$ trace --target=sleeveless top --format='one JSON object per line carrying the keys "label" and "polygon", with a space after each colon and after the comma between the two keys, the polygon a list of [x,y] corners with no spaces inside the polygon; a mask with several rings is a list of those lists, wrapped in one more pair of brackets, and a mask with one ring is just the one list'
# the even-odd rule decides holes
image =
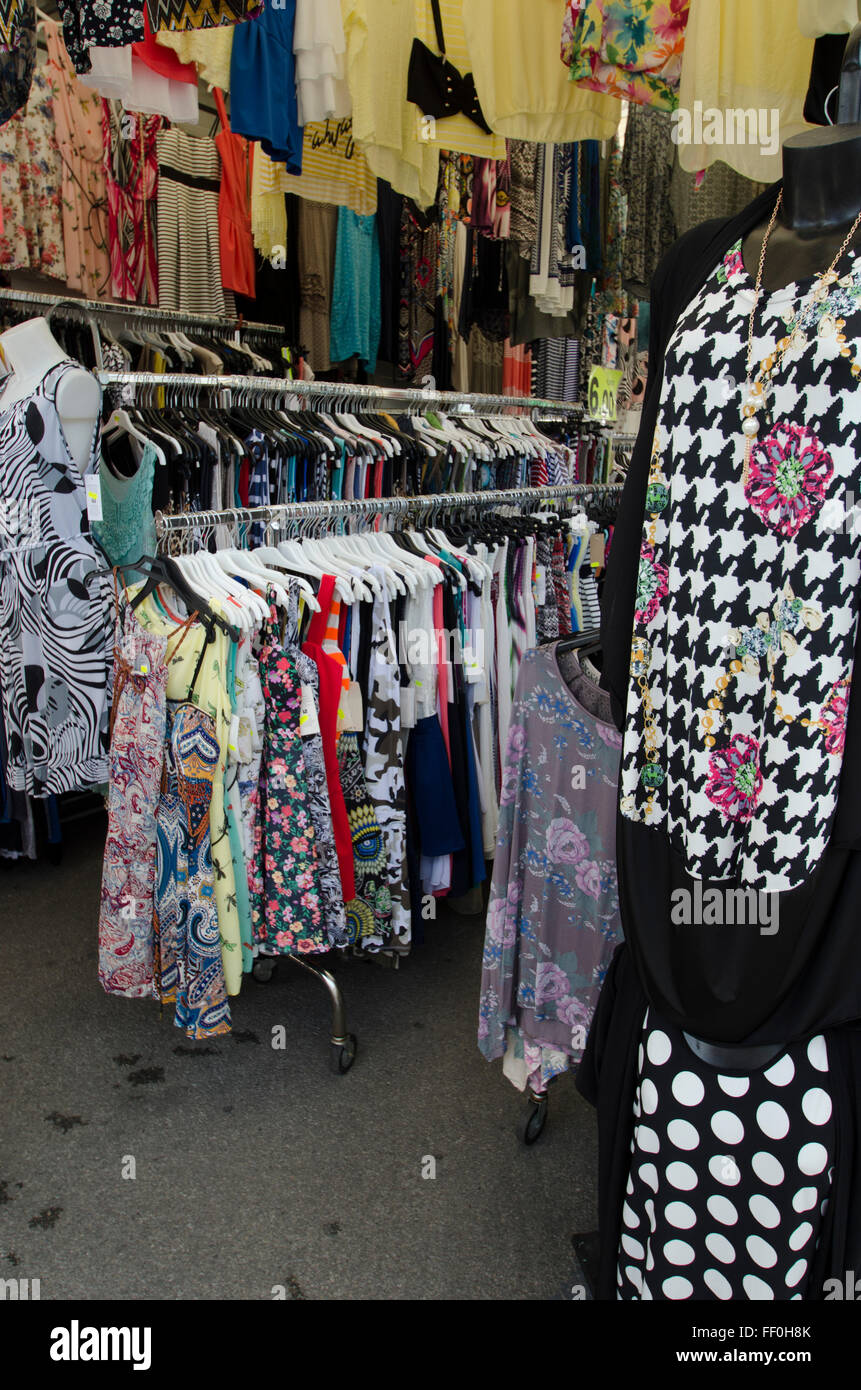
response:
{"label": "sleeveless top", "polygon": [[806,883],[829,842],[842,767],[858,612],[861,548],[852,511],[861,481],[861,257],[853,254],[838,281],[810,298],[811,282],[797,282],[762,297],[754,338],[754,372],[797,314],[790,346],[775,374],[772,397],[751,457],[749,479],[743,486],[742,388],[748,323],[754,292],[737,242],[683,312],[668,345],[661,404],[654,440],[638,579],[622,778],[621,814],[664,833],[692,875],[707,880],[737,879],[741,887],[782,893]]}
{"label": "sleeveless top", "polygon": [[[11,786],[41,797],[108,781],[108,699],[112,666],[111,584],[108,570],[101,568],[90,535],[83,476],[69,449],[56,404],[57,389],[69,372],[82,370],[76,362],[64,361],[49,370],[31,394],[0,411],[0,612],[0,679],[9,755],[7,774]],[[88,472],[98,473],[99,423],[97,416],[89,453]]]}

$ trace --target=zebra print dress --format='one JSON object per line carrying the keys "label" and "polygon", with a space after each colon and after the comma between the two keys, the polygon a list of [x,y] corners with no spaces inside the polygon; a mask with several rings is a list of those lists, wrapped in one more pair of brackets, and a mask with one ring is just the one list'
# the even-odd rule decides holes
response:
{"label": "zebra print dress", "polygon": [[[79,364],[66,360],[51,369],[31,395],[0,411],[0,681],[8,750],[7,774],[10,785],[38,798],[108,781],[108,699],[112,662],[111,590],[108,572],[98,574],[101,564],[90,537],[84,480],[70,453],[56,406],[57,387],[70,370],[81,371]],[[98,473],[99,430],[95,428],[88,471]]]}

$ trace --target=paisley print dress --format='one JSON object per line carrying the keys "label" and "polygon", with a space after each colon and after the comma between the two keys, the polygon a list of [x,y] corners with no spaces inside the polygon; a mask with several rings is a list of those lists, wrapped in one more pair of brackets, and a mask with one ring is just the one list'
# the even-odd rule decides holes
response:
{"label": "paisley print dress", "polygon": [[191,702],[167,703],[167,744],[158,822],[158,889],[154,921],[156,994],[164,1002],[175,1002],[175,1024],[193,1038],[204,1038],[230,1031],[230,1013],[224,973],[215,893],[210,827],[213,782],[220,763],[220,748],[215,719]]}
{"label": "paisley print dress", "polygon": [[153,907],[156,872],[156,817],[163,766],[166,718],[167,638],[146,632],[139,624],[130,606],[123,605],[117,612],[107,837],[103,866],[99,926],[99,979],[106,992],[131,997],[151,997],[153,992]]}

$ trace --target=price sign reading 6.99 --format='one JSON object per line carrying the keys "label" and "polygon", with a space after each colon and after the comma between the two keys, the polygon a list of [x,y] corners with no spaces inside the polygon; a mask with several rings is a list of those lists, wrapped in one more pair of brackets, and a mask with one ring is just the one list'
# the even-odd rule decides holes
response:
{"label": "price sign reading 6.99", "polygon": [[590,418],[605,423],[615,423],[617,416],[616,401],[622,374],[621,370],[595,366],[591,370],[588,385],[588,413]]}

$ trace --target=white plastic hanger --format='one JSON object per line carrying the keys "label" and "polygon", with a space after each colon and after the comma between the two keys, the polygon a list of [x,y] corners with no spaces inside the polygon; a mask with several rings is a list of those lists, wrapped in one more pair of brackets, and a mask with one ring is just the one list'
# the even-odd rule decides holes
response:
{"label": "white plastic hanger", "polygon": [[286,608],[289,602],[289,595],[282,582],[282,576],[254,561],[251,557],[251,552],[245,552],[235,547],[231,547],[215,551],[215,558],[219,565],[229,574],[246,575],[254,584],[256,588],[270,587],[273,591],[275,603]]}
{"label": "white plastic hanger", "polygon": [[[333,575],[332,568],[326,568],[312,560],[300,541],[293,539],[279,541],[277,548],[282,554],[292,570],[296,570],[320,581],[327,575]],[[351,605],[356,601],[351,582],[333,574],[335,581],[335,592],[343,602]]]}
{"label": "white plastic hanger", "polygon": [[[258,566],[265,577],[273,572],[265,566],[276,567],[275,581],[283,584],[284,576],[280,571],[289,569],[289,564],[285,556],[272,545],[257,547],[244,553]],[[313,589],[308,581],[295,575],[291,575],[289,580],[298,587],[308,607],[315,612],[320,612],[320,607]]]}

